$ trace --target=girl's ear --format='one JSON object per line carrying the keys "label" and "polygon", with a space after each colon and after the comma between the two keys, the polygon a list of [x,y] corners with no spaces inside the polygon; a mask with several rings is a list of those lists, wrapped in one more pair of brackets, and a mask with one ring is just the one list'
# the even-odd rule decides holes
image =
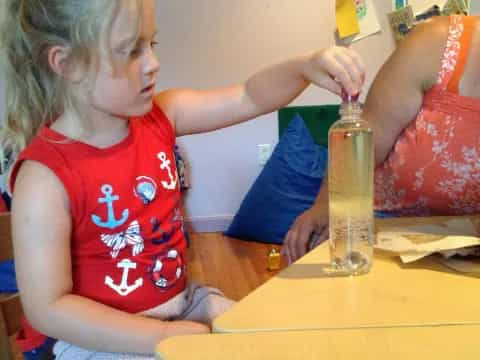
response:
{"label": "girl's ear", "polygon": [[48,54],[48,59],[49,65],[53,72],[55,72],[57,75],[64,76],[66,72],[69,52],[69,49],[63,46],[54,46],[49,49]]}
{"label": "girl's ear", "polygon": [[49,65],[52,71],[58,75],[67,79],[74,82],[81,80],[79,75],[73,68],[69,62],[70,49],[69,47],[61,46],[57,45],[50,48],[48,52],[48,59]]}

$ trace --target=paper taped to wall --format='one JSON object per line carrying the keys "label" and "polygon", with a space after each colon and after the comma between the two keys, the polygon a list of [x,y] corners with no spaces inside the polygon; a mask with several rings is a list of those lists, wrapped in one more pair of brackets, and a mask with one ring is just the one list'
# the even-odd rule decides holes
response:
{"label": "paper taped to wall", "polygon": [[398,10],[408,5],[407,0],[392,0],[392,10]]}
{"label": "paper taped to wall", "polygon": [[356,10],[355,4],[353,0],[336,0],[336,5],[335,9],[336,13],[336,23],[338,31],[340,38],[345,38],[359,33],[360,29],[359,27],[359,23],[357,19]]}
{"label": "paper taped to wall", "polygon": [[381,29],[376,10],[372,0],[355,0],[356,10],[357,17],[360,29],[359,33],[353,36],[352,41],[353,42],[357,41],[369,36],[377,33],[381,31]]}

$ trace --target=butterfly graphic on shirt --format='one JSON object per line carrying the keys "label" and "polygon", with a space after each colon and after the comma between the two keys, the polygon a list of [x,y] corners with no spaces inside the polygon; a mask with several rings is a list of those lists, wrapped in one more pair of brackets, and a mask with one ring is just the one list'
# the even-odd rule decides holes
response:
{"label": "butterfly graphic on shirt", "polygon": [[130,223],[125,231],[120,232],[112,234],[101,234],[101,239],[104,244],[111,248],[110,254],[112,258],[116,258],[121,250],[127,247],[127,246],[131,246],[132,256],[135,256],[143,252],[144,248],[144,240],[140,233],[140,226],[137,220],[135,220]]}

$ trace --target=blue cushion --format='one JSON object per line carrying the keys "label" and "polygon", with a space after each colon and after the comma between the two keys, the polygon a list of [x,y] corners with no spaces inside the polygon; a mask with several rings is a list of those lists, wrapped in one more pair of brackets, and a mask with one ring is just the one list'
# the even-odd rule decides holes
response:
{"label": "blue cushion", "polygon": [[18,291],[15,277],[14,262],[11,260],[9,261],[0,262],[0,293],[14,293]]}
{"label": "blue cushion", "polygon": [[300,115],[296,114],[281,137],[271,156],[244,199],[225,235],[237,238],[262,242],[280,244],[296,217],[312,205],[316,197],[324,176],[328,160],[327,147],[315,144],[309,131]]}

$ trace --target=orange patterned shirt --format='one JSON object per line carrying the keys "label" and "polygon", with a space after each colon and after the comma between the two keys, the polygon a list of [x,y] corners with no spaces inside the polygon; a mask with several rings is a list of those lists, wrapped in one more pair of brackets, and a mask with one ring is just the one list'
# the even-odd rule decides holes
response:
{"label": "orange patterned shirt", "polygon": [[423,103],[416,117],[402,132],[385,161],[375,169],[375,210],[400,215],[415,215],[419,216],[464,214],[480,212],[480,99],[463,96],[458,93],[458,85],[462,75],[469,52],[475,21],[475,17],[451,16],[449,33],[437,82],[424,96]]}

